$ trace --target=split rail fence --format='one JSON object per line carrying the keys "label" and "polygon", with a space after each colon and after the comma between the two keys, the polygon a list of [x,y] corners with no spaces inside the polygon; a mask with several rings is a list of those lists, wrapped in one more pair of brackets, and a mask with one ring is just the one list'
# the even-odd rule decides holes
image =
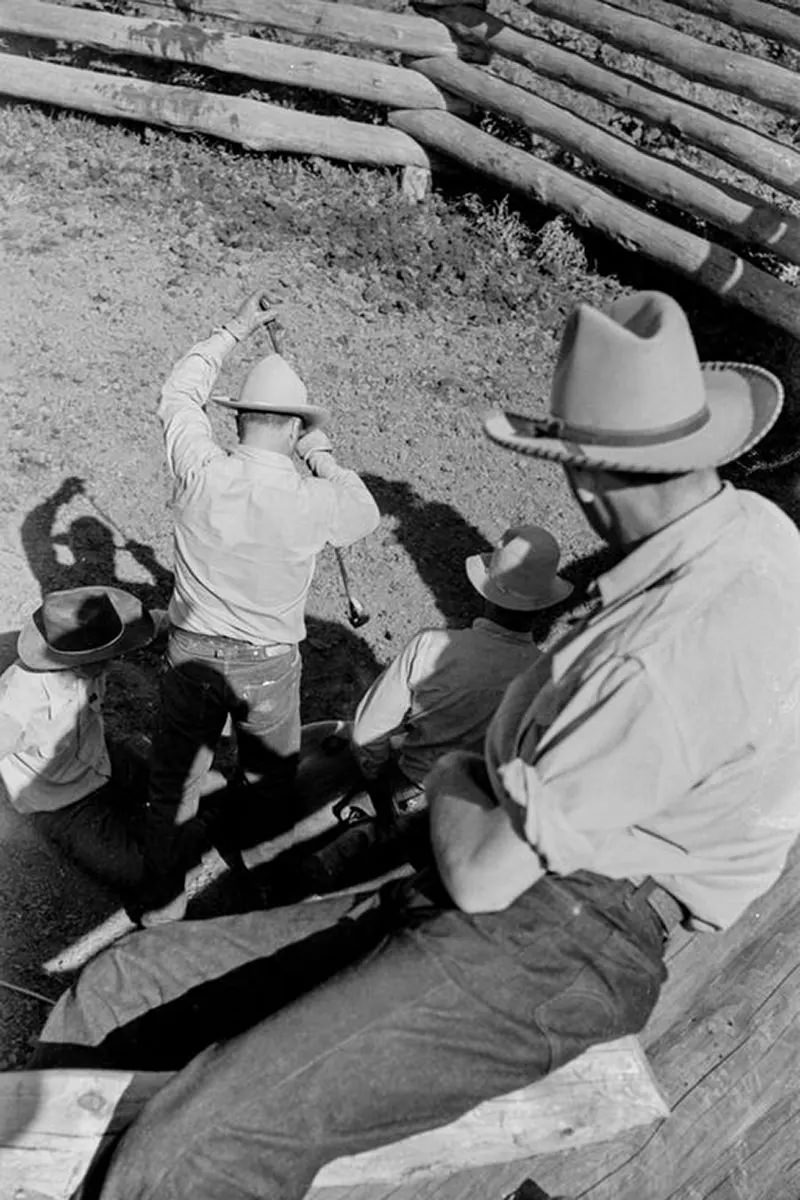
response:
{"label": "split rail fence", "polygon": [[[180,63],[248,79],[370,102],[386,111],[384,124],[319,115],[253,99],[68,66],[31,55],[0,53],[0,92],[12,97],[223,138],[255,151],[323,156],[356,163],[403,167],[409,188],[423,186],[438,155],[601,232],[621,245],[684,275],[796,336],[800,336],[799,288],[757,263],[761,253],[800,267],[800,220],[791,210],[800,193],[800,150],[727,117],[514,27],[486,12],[486,0],[463,4],[429,0],[419,12],[390,13],[327,0],[139,0],[136,17],[38,0],[0,0],[0,33],[93,48],[107,54]],[[597,0],[526,0],[538,17],[565,23],[610,45],[666,67],[685,79],[744,97],[800,122],[800,75],[768,59],[709,45],[650,17],[650,0],[625,0],[625,9]],[[572,110],[498,77],[492,66],[505,59],[560,84],[576,108],[589,95],[723,160],[782,197],[770,201],[640,147]],[[800,13],[764,0],[671,0],[679,6],[794,49],[800,48]],[[545,138],[638,196],[637,203],[479,128],[475,118],[491,111],[539,138]],[[351,48],[350,54],[288,44],[299,37]],[[674,222],[652,212],[652,200],[677,210]],[[715,240],[716,230],[741,246],[741,253]],[[699,219],[703,234],[686,226],[680,213]],[[384,62],[387,52],[404,65]]]}

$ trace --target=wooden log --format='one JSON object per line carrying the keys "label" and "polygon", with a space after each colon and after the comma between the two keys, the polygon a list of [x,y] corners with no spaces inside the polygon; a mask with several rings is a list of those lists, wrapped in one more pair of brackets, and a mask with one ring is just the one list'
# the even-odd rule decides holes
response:
{"label": "wooden log", "polygon": [[800,336],[800,306],[796,289],[776,279],[726,249],[696,235],[680,229],[617,198],[601,188],[505,143],[450,114],[425,110],[391,112],[389,122],[419,140],[422,144],[544,204],[569,214],[578,223],[595,228],[629,250],[638,252],[704,285],[721,299],[729,300],[796,336]]}
{"label": "wooden log", "polygon": [[[137,0],[137,7],[144,12],[159,15],[171,13],[179,17],[217,17],[254,27],[268,27],[311,37],[347,42],[351,45],[418,56],[457,53],[457,45],[448,31],[438,20],[409,13],[395,13],[372,10],[346,3],[332,3],[328,0]],[[81,0],[68,0],[70,4]]]}
{"label": "wooden log", "polygon": [[416,61],[415,68],[429,79],[473,103],[502,114],[549,138],[638,191],[685,210],[727,231],[740,241],[768,249],[800,265],[800,220],[763,204],[755,197],[740,193],[733,195],[704,176],[642,151],[620,138],[554,104],[456,59],[443,57]]}
{"label": "wooden log", "polygon": [[[582,1145],[607,1138],[634,1125],[650,1125],[669,1114],[637,1039],[630,1037],[596,1046],[538,1083],[486,1102],[452,1123],[381,1148],[330,1162],[317,1174],[311,1196],[321,1189],[382,1182],[401,1183],[447,1176],[467,1166],[517,1160],[542,1150]],[[67,1200],[78,1186],[103,1139],[127,1127],[145,1103],[167,1083],[170,1074],[120,1071],[51,1070],[0,1074],[0,1179],[13,1180],[15,1200]]]}
{"label": "wooden log", "polygon": [[67,8],[38,0],[0,0],[0,31],[81,44],[110,52],[198,65],[262,81],[300,87],[360,99],[392,107],[447,107],[447,100],[433,84],[409,69],[333,53],[293,47],[270,41],[207,30],[187,23],[128,18],[91,10]]}
{"label": "wooden log", "polygon": [[109,117],[140,122],[223,138],[254,151],[319,155],[340,160],[386,166],[430,166],[428,157],[414,140],[398,130],[342,119],[297,112],[261,102],[105,74],[0,53],[0,92],[17,98],[60,106]]}
{"label": "wooden log", "polygon": [[[786,8],[758,0],[670,0],[693,14],[700,14],[725,23],[737,29],[753,33],[783,45],[800,48],[800,16]],[[651,8],[650,0],[627,0],[628,8],[643,15],[648,16]]]}
{"label": "wooden log", "polygon": [[633,77],[609,70],[541,39],[521,33],[493,16],[478,13],[467,5],[457,5],[438,14],[460,39],[485,45],[493,52],[520,63],[536,73],[588,93],[600,100],[630,112],[715,155],[737,168],[791,195],[800,196],[800,154],[793,148],[765,137],[748,128],[656,88],[643,85]]}
{"label": "wooden log", "polygon": [[747,97],[761,104],[770,106],[795,117],[800,117],[800,81],[795,73],[772,63],[756,59],[746,54],[710,45],[651,19],[632,14],[599,0],[525,0],[526,5],[540,15],[566,23],[589,33],[614,46],[660,63],[686,78]]}

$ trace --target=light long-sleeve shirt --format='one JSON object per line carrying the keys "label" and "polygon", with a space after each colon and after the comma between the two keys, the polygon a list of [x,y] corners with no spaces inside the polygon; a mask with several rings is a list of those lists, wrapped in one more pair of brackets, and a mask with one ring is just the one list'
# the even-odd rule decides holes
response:
{"label": "light long-sleeve shirt", "polygon": [[777,879],[800,826],[800,535],[792,522],[767,500],[727,485],[718,495],[645,541],[599,580],[600,607],[587,621],[510,686],[486,737],[486,760],[494,794],[538,856],[541,868],[564,874],[583,869],[638,882],[650,874],[685,905],[699,927],[726,927]]}
{"label": "light long-sleeve shirt", "polygon": [[351,738],[364,774],[373,779],[392,757],[411,782],[421,783],[439,756],[452,749],[480,750],[490,721],[509,682],[542,656],[528,633],[514,632],[485,618],[479,618],[467,629],[428,629],[416,634],[370,688],[359,704],[354,721]]}
{"label": "light long-sleeve shirt", "polygon": [[318,553],[326,543],[345,547],[375,529],[380,519],[376,503],[356,473],[328,460],[324,478],[301,477],[290,457],[242,444],[229,454],[215,441],[205,409],[223,360],[236,341],[230,333],[221,329],[193,347],[174,367],[163,388],[158,412],[163,428],[168,464],[174,480],[174,589],[169,608],[170,622],[190,632],[228,637],[259,644],[300,642],[305,635],[304,610]]}
{"label": "light long-sleeve shirt", "polygon": [[111,775],[111,767],[105,741],[102,708],[106,679],[105,670],[90,676],[71,670],[33,671],[16,661],[0,678],[0,774],[13,807],[21,812],[54,811],[78,801],[107,783]]}

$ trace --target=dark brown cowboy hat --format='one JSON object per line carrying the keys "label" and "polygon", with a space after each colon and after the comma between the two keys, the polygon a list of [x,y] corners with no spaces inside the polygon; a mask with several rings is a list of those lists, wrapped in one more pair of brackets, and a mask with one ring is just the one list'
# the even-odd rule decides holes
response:
{"label": "dark brown cowboy hat", "polygon": [[138,600],[128,592],[112,587],[92,586],[49,593],[20,632],[16,651],[23,664],[33,670],[64,670],[117,657],[149,643],[155,635],[154,621]]}

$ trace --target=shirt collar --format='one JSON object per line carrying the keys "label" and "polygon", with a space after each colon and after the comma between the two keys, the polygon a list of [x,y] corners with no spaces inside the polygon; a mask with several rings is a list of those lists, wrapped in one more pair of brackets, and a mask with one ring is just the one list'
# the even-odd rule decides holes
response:
{"label": "shirt collar", "polygon": [[512,630],[485,617],[479,617],[472,621],[472,628],[479,629],[483,629],[495,636],[503,639],[528,645],[532,643],[532,637],[530,631],[520,631]]}
{"label": "shirt collar", "polygon": [[293,462],[287,455],[260,447],[244,445],[240,443],[232,453],[233,457],[272,466],[291,470],[295,470]]}
{"label": "shirt collar", "polygon": [[715,542],[725,528],[735,520],[740,510],[736,489],[727,482],[717,494],[641,543],[612,568],[598,578],[590,592],[599,591],[604,607],[643,591],[671,573],[682,567]]}

